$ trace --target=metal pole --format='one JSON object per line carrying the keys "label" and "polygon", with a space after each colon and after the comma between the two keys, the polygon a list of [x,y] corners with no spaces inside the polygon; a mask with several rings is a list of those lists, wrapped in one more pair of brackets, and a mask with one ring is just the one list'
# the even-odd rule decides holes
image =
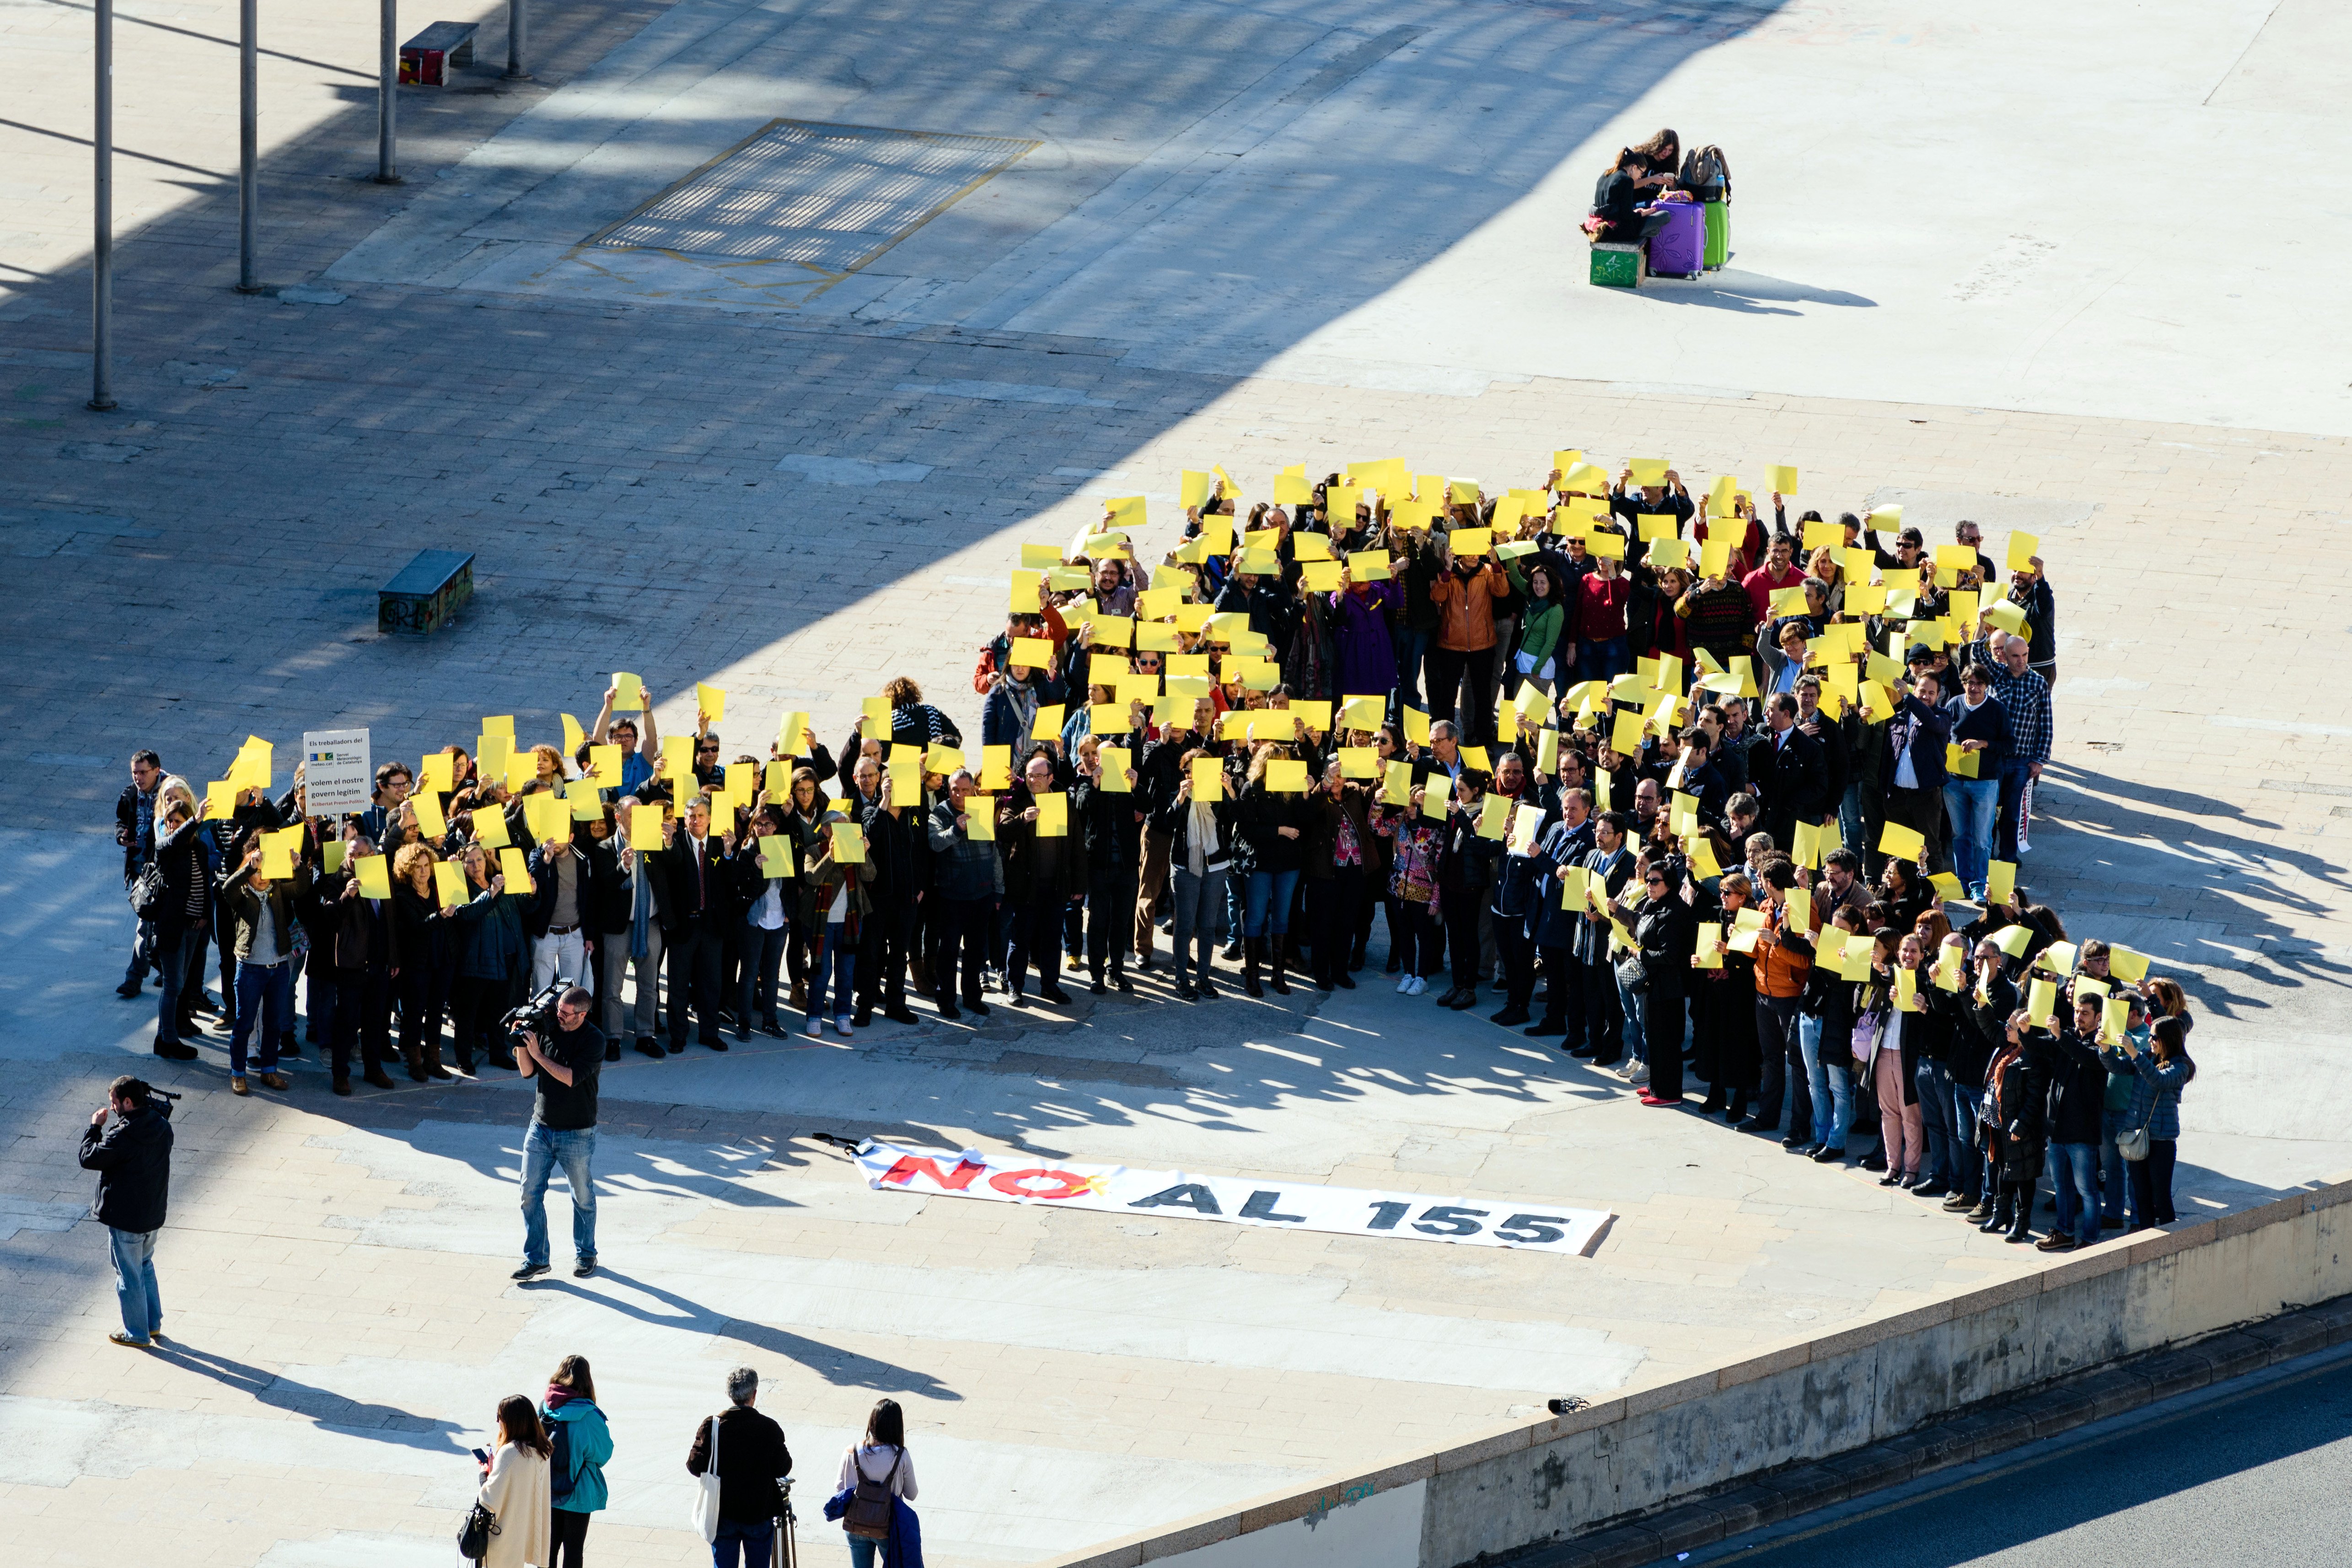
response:
{"label": "metal pole", "polygon": [[262,291],[256,279],[256,235],[257,213],[257,0],[240,0],[240,132],[239,219],[240,273],[237,291],[249,294]]}
{"label": "metal pole", "polygon": [[504,76],[505,79],[526,80],[532,79],[524,61],[527,44],[527,0],[508,0],[509,39],[508,62]]}
{"label": "metal pole", "polygon": [[396,168],[396,97],[398,82],[398,53],[396,0],[380,0],[379,121],[379,170],[374,182],[389,185],[402,183]]}
{"label": "metal pole", "polygon": [[92,392],[86,406],[95,411],[108,411],[118,406],[110,390],[112,247],[111,219],[111,172],[112,141],[110,92],[112,0],[95,0],[94,218],[92,321]]}

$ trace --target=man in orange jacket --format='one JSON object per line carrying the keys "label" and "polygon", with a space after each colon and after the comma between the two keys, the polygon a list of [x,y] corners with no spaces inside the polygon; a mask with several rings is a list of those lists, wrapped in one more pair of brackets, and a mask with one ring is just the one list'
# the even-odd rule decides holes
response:
{"label": "man in orange jacket", "polygon": [[1512,594],[1507,577],[1491,554],[1474,560],[1453,559],[1433,582],[1430,595],[1441,616],[1436,642],[1429,653],[1431,716],[1433,721],[1454,719],[1456,699],[1466,677],[1471,697],[1463,722],[1465,741],[1481,745],[1493,741],[1495,692],[1492,650],[1496,641],[1494,605]]}

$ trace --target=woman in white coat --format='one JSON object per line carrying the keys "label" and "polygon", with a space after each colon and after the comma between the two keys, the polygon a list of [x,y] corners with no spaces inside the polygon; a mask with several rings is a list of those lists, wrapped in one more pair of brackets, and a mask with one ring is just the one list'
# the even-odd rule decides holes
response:
{"label": "woman in white coat", "polygon": [[530,1399],[518,1394],[502,1399],[497,1409],[497,1447],[478,1495],[478,1502],[495,1516],[497,1523],[484,1562],[488,1568],[547,1568],[551,1551],[549,1441]]}

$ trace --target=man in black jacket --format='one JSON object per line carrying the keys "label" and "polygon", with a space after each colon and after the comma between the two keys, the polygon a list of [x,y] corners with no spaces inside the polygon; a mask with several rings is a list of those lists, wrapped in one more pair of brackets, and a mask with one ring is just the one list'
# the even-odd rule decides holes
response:
{"label": "man in black jacket", "polygon": [[715,1467],[719,1479],[719,1522],[713,1544],[715,1561],[734,1563],[739,1547],[745,1564],[767,1563],[772,1553],[774,1523],[783,1510],[783,1498],[776,1479],[790,1475],[793,1460],[779,1424],[754,1410],[759,1378],[753,1369],[740,1367],[728,1373],[727,1389],[731,1407],[698,1425],[686,1463],[690,1475],[702,1477]]}
{"label": "man in black jacket", "polygon": [[1902,698],[1885,729],[1887,745],[1880,759],[1879,782],[1885,802],[1885,821],[1914,828],[1923,839],[1922,861],[1931,871],[1947,864],[1943,845],[1944,789],[1951,723],[1940,706],[1940,684],[1936,673],[1921,668],[1910,680],[1897,684]]}
{"label": "man in black jacket", "polygon": [[669,1055],[684,1052],[689,1024],[688,996],[700,1043],[716,1051],[726,1051],[718,1013],[725,910],[731,897],[730,880],[722,863],[722,844],[709,834],[710,814],[709,797],[697,795],[688,805],[676,837],[659,855],[668,891],[662,915],[668,967]]}
{"label": "man in black jacket", "polygon": [[1762,798],[1765,824],[1776,847],[1785,852],[1794,845],[1794,827],[1799,822],[1819,825],[1827,807],[1827,767],[1821,742],[1798,728],[1799,702],[1793,695],[1782,692],[1772,695],[1766,706],[1767,732],[1753,743],[1748,759],[1751,786]]}
{"label": "man in black jacket", "polygon": [[[843,809],[863,828],[875,875],[867,889],[872,907],[861,927],[853,1024],[858,1027],[869,1026],[878,1000],[885,1018],[908,1026],[919,1022],[906,1004],[905,988],[908,963],[917,927],[919,891],[914,844],[916,835],[929,833],[922,806],[894,807],[891,770],[861,757],[853,772],[853,793],[843,800]],[[922,773],[922,752],[907,745],[897,766]]]}
{"label": "man in black jacket", "polygon": [[161,1336],[162,1307],[152,1255],[166,1216],[172,1135],[166,1105],[153,1099],[146,1082],[127,1075],[112,1080],[108,1105],[95,1111],[80,1140],[79,1164],[100,1173],[92,1216],[109,1228],[117,1293],[124,1328],[108,1336],[116,1344],[147,1349]]}
{"label": "man in black jacket", "polygon": [[[116,802],[117,843],[124,851],[123,880],[126,889],[133,886],[155,856],[155,806],[163,774],[158,753],[149,749],[135,752],[130,763],[131,781]],[[131,953],[117,994],[128,999],[139,996],[149,969],[162,970],[154,951],[154,929],[152,921],[136,921]]]}

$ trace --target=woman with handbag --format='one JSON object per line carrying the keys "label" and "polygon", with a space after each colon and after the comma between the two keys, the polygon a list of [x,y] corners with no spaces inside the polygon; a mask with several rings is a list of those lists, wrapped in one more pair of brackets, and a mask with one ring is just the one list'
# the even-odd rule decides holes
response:
{"label": "woman with handbag", "polygon": [[2141,1052],[2129,1037],[2101,1053],[2109,1070],[2135,1074],[2132,1100],[2119,1142],[2131,1184],[2133,1230],[2173,1223],[2177,1216],[2172,1201],[2171,1184],[2179,1129],[2179,1102],[2182,1089],[2196,1075],[2196,1066],[2185,1049],[2186,1029],[2178,1016],[2161,1016],[2151,1026],[2148,1050]]}
{"label": "woman with handbag", "polygon": [[[912,1501],[919,1493],[910,1457],[905,1445],[902,1410],[894,1399],[878,1400],[869,1418],[864,1442],[846,1449],[844,1456],[835,1494],[849,1493],[843,1517],[853,1568],[874,1568],[877,1549],[890,1540],[899,1500]],[[881,1552],[882,1561],[893,1568],[912,1568],[897,1563],[887,1549]]]}
{"label": "woman with handbag", "polygon": [[461,1548],[481,1542],[473,1558],[489,1568],[549,1568],[551,1558],[549,1443],[530,1400],[518,1394],[500,1400],[496,1411],[496,1453],[480,1463],[484,1477]]}
{"label": "woman with handbag", "polygon": [[[586,1358],[574,1354],[564,1357],[551,1380],[543,1400],[544,1419],[551,1442],[551,1568],[583,1568],[585,1539],[591,1513],[605,1509],[610,1497],[603,1471],[614,1450],[606,1417],[597,1405],[592,1370]],[[560,1454],[554,1451],[559,1433],[562,1438]]]}

